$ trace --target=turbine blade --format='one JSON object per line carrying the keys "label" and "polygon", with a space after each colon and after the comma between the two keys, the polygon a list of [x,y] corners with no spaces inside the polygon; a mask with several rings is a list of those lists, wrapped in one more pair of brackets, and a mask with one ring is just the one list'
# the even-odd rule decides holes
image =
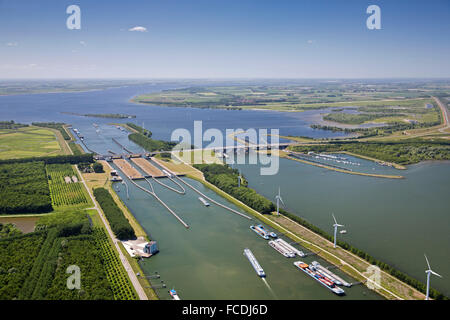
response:
{"label": "turbine blade", "polygon": [[426,255],[424,254],[428,267],[429,270],[431,270],[431,268],[428,260]]}
{"label": "turbine blade", "polygon": [[284,208],[285,207],[286,207],[284,202],[282,198],[281,197],[279,198]]}
{"label": "turbine blade", "polygon": [[442,276],[435,272],[431,270],[430,270],[432,274],[437,276],[441,278],[442,278]]}
{"label": "turbine blade", "polygon": [[335,217],[333,213],[332,212],[332,216],[334,220],[335,224],[337,224],[336,218]]}

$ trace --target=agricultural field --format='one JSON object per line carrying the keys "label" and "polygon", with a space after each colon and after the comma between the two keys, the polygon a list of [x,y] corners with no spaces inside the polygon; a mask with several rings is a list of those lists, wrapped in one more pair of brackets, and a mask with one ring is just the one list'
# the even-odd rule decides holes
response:
{"label": "agricultural field", "polygon": [[432,99],[414,99],[410,100],[398,101],[375,101],[359,107],[357,102],[350,105],[356,105],[353,109],[354,113],[348,113],[342,110],[335,110],[336,112],[332,112],[325,115],[322,119],[329,121],[346,124],[382,123],[394,124],[395,123],[404,123],[437,125],[440,121],[440,109]]}
{"label": "agricultural field", "polygon": [[69,164],[51,164],[46,166],[51,197],[53,206],[59,206],[82,205],[88,204],[88,202],[84,188],[84,187],[80,181],[78,176]]}
{"label": "agricultural field", "polygon": [[[24,235],[12,236],[5,239],[0,239],[0,300],[11,300],[15,299],[30,300],[42,299],[61,300],[136,300],[137,296],[130,282],[124,269],[103,229],[96,227],[91,227],[91,223],[85,210],[76,209],[62,211],[58,209],[54,213],[42,217],[38,222],[37,231]],[[69,265],[77,265],[81,272],[81,290],[68,290],[67,285],[68,275],[66,271]]]}
{"label": "agricultural field", "polygon": [[45,168],[45,164],[42,162],[8,163],[0,164],[0,214],[38,213],[50,212],[52,209],[50,194]]}
{"label": "agricultural field", "polygon": [[107,278],[111,286],[115,300],[136,300],[137,296],[129,280],[126,272],[122,265],[107,236],[103,229],[97,227],[94,231],[94,237],[98,248],[100,249]]}
{"label": "agricultural field", "polygon": [[0,159],[9,159],[55,155],[62,154],[62,149],[55,135],[51,130],[35,127],[20,127],[22,128],[10,129],[0,129]]}
{"label": "agricultural field", "polygon": [[381,82],[370,84],[351,80],[349,81],[324,81],[310,82],[292,81],[283,85],[262,82],[259,86],[244,84],[238,86],[194,87],[170,90],[155,93],[139,95],[133,99],[134,102],[155,105],[183,107],[212,108],[235,109],[265,109],[285,111],[300,111],[325,108],[333,106],[363,106],[382,101],[387,105],[391,102],[428,98],[435,93],[446,90],[445,86],[438,83],[422,83],[419,90],[417,83],[389,84]]}

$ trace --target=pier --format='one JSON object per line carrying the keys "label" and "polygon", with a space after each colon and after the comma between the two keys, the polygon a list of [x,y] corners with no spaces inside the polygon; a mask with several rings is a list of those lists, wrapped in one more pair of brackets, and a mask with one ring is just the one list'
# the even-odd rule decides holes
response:
{"label": "pier", "polygon": [[112,141],[122,148],[122,149],[130,154],[133,154],[133,152],[128,149],[120,143],[114,138],[112,138]]}
{"label": "pier", "polygon": [[252,220],[252,218],[238,211],[228,207],[218,202],[207,196],[185,181],[177,176],[174,176],[178,179],[183,183],[196,192],[205,199],[210,201],[210,202],[215,204],[231,212],[236,214],[249,220]]}
{"label": "pier", "polygon": [[[149,183],[152,189],[152,191],[149,190],[141,186],[132,179],[129,179],[131,183],[143,191],[151,195],[167,209],[185,228],[189,228],[189,225],[180,218],[174,211],[157,196],[150,182],[144,177],[141,177],[144,179]],[[129,168],[130,167],[137,172],[138,171],[129,164],[129,163],[122,159],[124,161],[128,164]],[[117,166],[121,172],[127,176],[120,166],[117,165]]]}
{"label": "pier", "polygon": [[129,162],[124,159],[114,159],[113,162],[116,166],[120,168],[120,169],[130,180],[137,179],[143,179],[144,177],[140,174],[138,170],[132,166]]}

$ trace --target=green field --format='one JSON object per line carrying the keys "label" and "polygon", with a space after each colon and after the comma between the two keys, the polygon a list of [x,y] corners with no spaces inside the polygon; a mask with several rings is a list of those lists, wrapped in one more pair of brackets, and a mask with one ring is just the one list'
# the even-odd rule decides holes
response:
{"label": "green field", "polygon": [[78,176],[69,164],[51,164],[46,166],[47,173],[49,184],[51,197],[53,206],[81,205],[88,204],[88,201],[84,189],[84,187],[81,183]]}
{"label": "green field", "polygon": [[361,83],[348,83],[344,82],[328,83],[323,82],[304,85],[293,84],[287,85],[255,85],[204,87],[194,87],[181,89],[167,90],[160,92],[140,95],[134,98],[134,102],[166,106],[208,108],[245,109],[264,109],[286,111],[300,111],[333,107],[357,106],[361,107],[413,105],[421,99],[430,98],[430,92],[443,89],[439,86],[414,90],[405,85],[397,85],[393,84],[387,87],[383,85],[366,86]]}
{"label": "green field", "polygon": [[57,155],[62,153],[62,150],[58,141],[55,135],[51,130],[34,127],[23,127],[16,129],[4,129],[0,130],[0,159],[10,159],[17,158],[34,157],[50,155]]}

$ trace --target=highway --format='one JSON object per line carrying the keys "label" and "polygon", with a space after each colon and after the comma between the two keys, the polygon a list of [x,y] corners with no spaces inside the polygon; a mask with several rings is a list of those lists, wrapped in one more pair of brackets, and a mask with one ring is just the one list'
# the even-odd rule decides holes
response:
{"label": "highway", "polygon": [[449,120],[448,111],[447,107],[436,97],[433,97],[433,98],[436,102],[440,108],[442,112],[443,116],[443,122],[444,127],[439,129],[440,132],[445,133],[446,133],[446,130],[450,128]]}

